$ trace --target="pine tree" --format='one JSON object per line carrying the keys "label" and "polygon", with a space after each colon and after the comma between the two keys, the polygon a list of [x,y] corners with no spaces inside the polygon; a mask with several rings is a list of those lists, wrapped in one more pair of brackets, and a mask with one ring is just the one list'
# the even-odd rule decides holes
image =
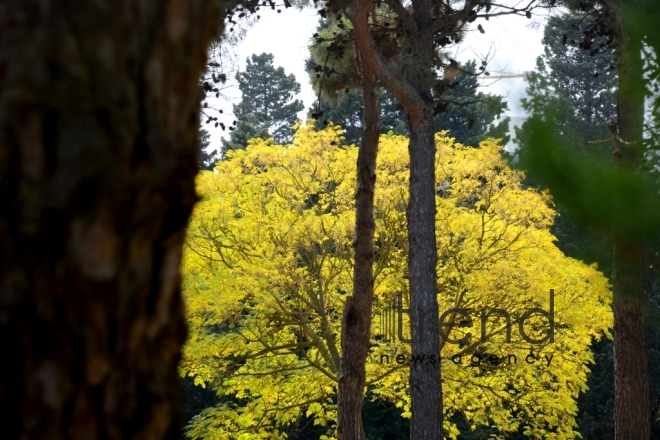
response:
{"label": "pine tree", "polygon": [[[322,129],[325,120],[341,126],[344,131],[345,143],[358,145],[362,136],[363,128],[363,103],[361,90],[349,90],[334,103],[328,100],[322,100],[320,107],[322,114],[321,118],[316,121],[316,129]],[[375,91],[380,102],[381,114],[380,134],[384,134],[391,131],[395,134],[408,135],[407,122],[407,117],[392,95],[384,89],[380,88]],[[312,106],[308,111],[308,118],[312,116],[317,110],[316,106]]]}
{"label": "pine tree", "polygon": [[[529,114],[538,114],[550,104],[559,113],[557,131],[573,145],[610,155],[613,144],[612,137],[608,130],[608,124],[616,123],[616,96],[617,78],[614,49],[610,48],[596,51],[585,51],[579,47],[583,32],[594,26],[594,20],[578,15],[567,14],[560,16],[554,16],[549,19],[544,32],[544,54],[538,58],[536,71],[528,75],[527,98],[522,100],[522,106]],[[520,128],[516,128],[516,141],[520,146],[519,154],[524,155],[528,146],[525,136],[525,124]],[[607,43],[607,37],[601,37],[598,44]]]}
{"label": "pine tree", "polygon": [[[508,118],[497,121],[503,111],[507,109],[507,105],[501,96],[477,92],[476,65],[475,61],[468,61],[455,78],[456,85],[445,92],[443,96],[438,98],[446,103],[446,108],[434,117],[434,127],[436,131],[449,130],[448,135],[461,144],[475,147],[487,137],[502,138],[504,143],[508,143]],[[338,96],[334,102],[330,99],[322,99],[321,104],[322,118],[317,122],[316,129],[322,129],[324,119],[340,126],[344,129],[345,143],[350,144],[359,144],[362,133],[362,95],[360,91],[350,89],[347,93]],[[381,116],[380,133],[387,133],[391,131],[395,134],[408,135],[407,115],[390,92],[380,87],[377,92],[381,106]],[[314,63],[311,59],[308,64],[311,77]],[[315,106],[308,110],[309,117],[317,110]]]}
{"label": "pine tree", "polygon": [[477,70],[475,61],[471,60],[463,65],[454,79],[453,85],[438,99],[446,104],[446,108],[434,117],[434,126],[436,131],[449,130],[448,136],[455,138],[457,142],[464,145],[476,147],[482,141],[489,137],[502,138],[505,145],[509,140],[508,134],[509,118],[500,119],[500,115],[507,109],[507,104],[500,95],[487,94],[482,92],[477,92],[478,82],[475,74]]}
{"label": "pine tree", "polygon": [[292,126],[297,120],[297,113],[304,108],[300,100],[293,100],[296,94],[300,92],[300,85],[293,74],[287,75],[282,67],[274,67],[273,62],[274,58],[272,54],[263,53],[259,55],[254,54],[246,60],[246,70],[235,75],[242,93],[242,99],[240,103],[232,107],[237,120],[229,141],[223,140],[222,151],[232,150],[245,148],[249,139],[256,137],[273,137],[277,143],[284,143],[291,140],[293,133]]}

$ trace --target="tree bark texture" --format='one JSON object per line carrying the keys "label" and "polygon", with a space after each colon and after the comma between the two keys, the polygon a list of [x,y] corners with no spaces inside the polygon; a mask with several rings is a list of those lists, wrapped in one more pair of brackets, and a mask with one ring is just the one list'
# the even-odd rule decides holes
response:
{"label": "tree bark texture", "polygon": [[186,333],[180,285],[180,263],[186,225],[196,199],[194,182],[199,160],[199,78],[205,66],[207,46],[219,29],[220,3],[213,0],[99,0],[93,1],[5,0],[0,3],[0,281],[0,341],[4,356],[0,368],[0,423],[3,439],[178,439],[181,435],[177,367]]}
{"label": "tree bark texture", "polygon": [[[613,289],[614,333],[615,440],[650,440],[650,415],[648,353],[646,342],[643,272],[643,239],[628,237],[615,231],[614,238],[612,283]],[[636,171],[640,169],[643,157],[642,137],[644,114],[644,86],[641,53],[641,38],[637,35],[629,34],[622,25],[619,30],[620,40],[617,58],[619,83],[618,98],[618,132],[615,136],[617,150],[615,157],[620,166]]]}
{"label": "tree bark texture", "polygon": [[380,110],[375,88],[375,76],[359,62],[359,51],[355,52],[362,79],[364,110],[364,129],[357,160],[356,227],[354,258],[353,293],[345,303],[342,319],[341,346],[342,350],[338,396],[338,440],[351,440],[364,439],[364,432],[362,420],[362,410],[366,373],[366,362],[370,346],[372,306],[374,287],[373,263],[374,259],[374,195],[376,179],[376,162],[378,149],[380,122]]}
{"label": "tree bark texture", "polygon": [[413,354],[426,355],[425,359],[435,356],[437,362],[426,362],[411,366],[410,385],[412,412],[410,438],[417,440],[434,440],[443,439],[441,374],[439,356],[438,311],[436,270],[437,254],[435,235],[435,147],[433,123],[433,102],[431,92],[434,82],[434,60],[433,37],[435,31],[468,13],[474,6],[471,1],[465,6],[465,10],[450,16],[434,20],[433,3],[427,0],[413,0],[411,14],[405,10],[397,11],[410,34],[409,40],[404,48],[411,61],[405,64],[403,72],[396,72],[377,48],[369,28],[368,15],[372,3],[367,0],[352,0],[350,8],[350,17],[362,61],[397,99],[408,114],[411,136],[409,145],[410,163],[410,197],[407,211],[409,246],[408,264],[411,302],[410,311]]}
{"label": "tree bark texture", "polygon": [[[432,40],[428,38],[412,37],[410,44],[415,61],[412,65],[416,69],[408,74],[408,82],[412,84],[424,104],[418,108],[421,117],[410,120],[410,141],[409,145],[410,167],[410,196],[407,211],[409,249],[408,265],[410,285],[410,310],[412,354],[425,355],[422,363],[410,363],[410,387],[412,410],[410,438],[424,440],[443,439],[442,389],[440,365],[440,349],[438,325],[437,276],[437,252],[435,232],[436,203],[435,198],[435,161],[436,149],[434,137],[433,102],[431,91],[435,81],[433,61],[434,51]],[[432,26],[433,6],[429,0],[413,0],[414,9],[413,18],[419,30],[428,30]]]}
{"label": "tree bark texture", "polygon": [[[412,408],[412,417],[410,431],[410,439],[442,439],[442,391],[440,371],[440,349],[438,327],[438,308],[436,270],[437,254],[435,234],[435,145],[432,107],[428,106],[424,111],[425,115],[420,124],[411,124],[410,129],[411,137],[409,146],[410,162],[410,198],[407,210],[409,249],[408,265],[410,284],[410,309],[412,353],[418,355],[425,355],[423,363],[411,363],[410,378],[410,388]],[[430,361],[432,355],[437,361]]]}

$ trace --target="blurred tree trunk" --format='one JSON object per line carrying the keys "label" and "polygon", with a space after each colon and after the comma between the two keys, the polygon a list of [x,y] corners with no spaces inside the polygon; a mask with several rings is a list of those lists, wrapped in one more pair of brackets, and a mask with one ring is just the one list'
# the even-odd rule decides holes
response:
{"label": "blurred tree trunk", "polygon": [[[650,410],[648,364],[648,353],[646,342],[644,291],[643,275],[644,271],[643,257],[644,247],[643,239],[628,237],[614,231],[613,271],[612,275],[614,326],[615,440],[650,439]],[[617,62],[619,83],[618,96],[618,132],[614,133],[616,149],[614,158],[621,166],[637,171],[641,168],[644,153],[643,142],[644,100],[645,92],[641,54],[642,44],[641,36],[634,33],[631,23],[624,23],[619,29],[619,43]],[[619,20],[624,21],[625,17],[620,15]]]}
{"label": "blurred tree trunk", "polygon": [[57,2],[38,0],[5,0],[0,7],[0,261],[0,344],[3,350],[0,379],[0,423],[4,439],[180,439],[177,363],[186,334],[179,271],[185,228],[196,198],[194,181],[199,165],[199,78],[205,67],[207,46],[219,29],[220,3],[214,0],[110,0]]}
{"label": "blurred tree trunk", "polygon": [[374,259],[374,195],[376,179],[376,163],[378,148],[380,124],[380,109],[375,87],[376,83],[375,77],[360,61],[359,51],[356,50],[356,62],[361,73],[364,111],[363,122],[363,133],[359,149],[357,163],[356,216],[354,255],[353,293],[345,303],[342,319],[340,376],[338,392],[338,440],[353,440],[364,439],[365,434],[362,419],[363,396],[366,379],[366,362],[370,346],[372,305],[374,289],[373,263]]}

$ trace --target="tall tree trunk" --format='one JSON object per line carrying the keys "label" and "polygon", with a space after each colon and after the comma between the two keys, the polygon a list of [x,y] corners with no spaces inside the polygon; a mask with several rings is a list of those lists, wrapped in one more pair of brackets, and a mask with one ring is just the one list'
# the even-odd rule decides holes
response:
{"label": "tall tree trunk", "polygon": [[434,136],[433,99],[431,91],[436,79],[434,72],[434,51],[432,39],[420,36],[433,25],[434,6],[430,0],[413,0],[413,18],[421,34],[411,39],[410,45],[413,56],[412,72],[408,73],[409,81],[416,90],[423,104],[418,107],[419,117],[410,119],[410,141],[409,145],[410,165],[410,196],[407,214],[409,249],[408,265],[410,285],[410,309],[412,353],[425,356],[423,362],[410,364],[410,387],[412,410],[410,438],[417,440],[435,440],[443,438],[442,386],[441,382],[439,333],[438,329],[437,270],[437,252],[435,232],[436,203],[435,198],[435,162],[436,148]]}
{"label": "tall tree trunk", "polygon": [[410,389],[412,405],[412,417],[410,431],[410,439],[429,440],[442,439],[442,392],[440,370],[440,349],[438,327],[438,308],[436,270],[437,254],[435,236],[435,145],[432,107],[428,106],[423,110],[423,116],[419,122],[410,124],[411,137],[409,146],[410,162],[410,198],[407,211],[409,246],[410,311],[412,350],[413,355],[424,355],[424,361],[420,363],[411,363],[410,378]]}
{"label": "tall tree trunk", "polygon": [[368,24],[368,13],[373,3],[368,0],[352,0],[350,15],[361,60],[401,103],[408,115],[411,135],[409,146],[410,162],[410,198],[407,210],[409,245],[408,267],[411,298],[410,311],[413,354],[425,355],[426,363],[411,365],[410,386],[412,404],[411,439],[420,440],[433,440],[442,439],[442,398],[439,354],[438,313],[436,269],[437,255],[435,236],[435,149],[431,90],[435,80],[432,32],[434,10],[430,0],[413,0],[413,12],[410,16],[404,9],[398,12],[412,36],[406,48],[412,61],[406,64],[407,72],[401,77],[388,63],[377,49]]}
{"label": "tall tree trunk", "polygon": [[[615,440],[650,440],[650,412],[648,364],[648,354],[645,335],[645,318],[643,271],[643,239],[627,237],[615,231],[612,280],[613,288],[614,335],[615,421]],[[618,97],[618,137],[615,133],[617,151],[615,155],[619,164],[632,170],[639,170],[642,163],[643,153],[642,137],[644,112],[644,86],[641,53],[641,37],[627,32],[629,26],[621,26],[619,50],[617,56],[619,84]]]}
{"label": "tall tree trunk", "polygon": [[374,194],[376,178],[376,164],[380,126],[380,110],[375,88],[376,83],[374,75],[360,61],[359,52],[356,47],[356,59],[362,80],[364,114],[363,123],[363,132],[357,160],[356,230],[354,261],[353,294],[346,300],[342,318],[340,375],[338,395],[338,440],[355,440],[364,438],[362,415],[363,396],[366,377],[366,361],[370,347],[372,304],[374,288],[373,264],[374,260]]}
{"label": "tall tree trunk", "polygon": [[206,48],[218,30],[219,2],[212,0],[107,0],[60,2],[45,0],[3,0],[0,9],[0,242],[0,344],[4,352],[0,370],[0,423],[3,439],[180,439],[177,366],[186,332],[180,288],[179,266],[186,225],[196,199],[194,180],[199,164],[199,79],[206,62]]}

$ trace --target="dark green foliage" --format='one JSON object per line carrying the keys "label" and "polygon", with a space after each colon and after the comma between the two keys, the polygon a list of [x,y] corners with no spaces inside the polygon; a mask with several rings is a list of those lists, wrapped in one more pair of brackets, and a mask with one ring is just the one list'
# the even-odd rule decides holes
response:
{"label": "dark green foliage", "polygon": [[409,438],[410,424],[410,420],[402,417],[402,410],[398,408],[393,404],[379,399],[373,400],[373,395],[367,393],[364,400],[362,413],[365,432],[365,440],[406,440]]}
{"label": "dark green foliage", "polygon": [[[359,145],[362,134],[362,123],[363,111],[361,90],[350,90],[338,98],[335,104],[328,100],[322,100],[321,107],[322,115],[316,122],[316,129],[322,129],[325,120],[341,126],[344,131],[345,143]],[[407,122],[407,116],[390,93],[383,89],[379,89],[378,93],[381,107],[381,116],[380,133],[392,132],[401,135],[408,135]],[[308,112],[308,117],[312,118],[317,108],[310,108]]]}
{"label": "dark green foliage", "polygon": [[[529,77],[530,85],[524,107],[534,115],[516,134],[521,147],[519,154],[522,164],[529,169],[528,177],[534,184],[543,183],[551,188],[561,215],[552,229],[560,248],[566,254],[590,263],[596,262],[607,275],[611,274],[612,256],[608,230],[616,228],[634,236],[643,235],[646,243],[645,268],[646,314],[651,410],[651,438],[660,438],[660,265],[660,208],[657,183],[649,173],[633,174],[613,165],[613,141],[599,142],[613,137],[610,130],[616,131],[616,71],[610,68],[615,59],[607,34],[590,25],[590,17],[580,21],[583,15],[578,18],[568,15],[550,19],[545,34],[545,55],[537,61],[537,71]],[[590,389],[579,397],[577,420],[584,440],[606,440],[614,438],[614,382],[612,341],[604,340],[592,345],[595,360],[587,385]],[[646,73],[650,79],[659,75],[657,66],[649,65]],[[657,38],[648,33],[647,43],[657,51]],[[647,147],[659,144],[656,137],[648,136]],[[643,26],[645,20],[642,14],[634,22]],[[656,118],[645,121],[647,127],[652,127]],[[578,228],[575,220],[587,228]]]}
{"label": "dark green foliage", "polygon": [[300,92],[300,84],[296,82],[294,74],[286,75],[282,67],[274,67],[272,54],[264,53],[260,55],[253,55],[247,59],[245,71],[239,72],[236,76],[242,95],[241,103],[233,106],[233,111],[237,120],[229,141],[223,140],[222,152],[247,147],[247,140],[256,137],[273,137],[277,143],[285,143],[291,140],[293,133],[292,127],[297,121],[297,113],[303,109],[303,103],[299,100],[293,100],[296,94]]}
{"label": "dark green foliage", "polygon": [[[617,75],[614,63],[614,50],[608,47],[586,52],[579,47],[583,32],[594,23],[588,18],[567,14],[550,18],[544,32],[544,54],[537,59],[537,70],[528,75],[527,98],[522,100],[522,106],[529,114],[539,114],[547,107],[552,107],[557,117],[556,129],[565,141],[580,149],[610,154],[613,146],[612,136],[608,130],[608,124],[616,123],[616,97]],[[520,145],[523,155],[529,142],[525,137],[525,123],[522,128],[516,128],[516,140]],[[602,43],[606,43],[607,37],[601,37]]]}
{"label": "dark green foliage", "polygon": [[221,398],[217,396],[216,392],[210,388],[203,388],[194,384],[194,380],[190,377],[181,378],[181,399],[180,401],[181,409],[184,414],[185,424],[187,425],[192,419],[196,415],[206,408],[213,407],[217,405],[221,402]]}
{"label": "dark green foliage", "polygon": [[[374,395],[368,392],[364,400],[362,413],[365,432],[365,440],[407,440],[409,437],[409,427],[410,421],[402,416],[402,410],[391,403],[378,399],[373,399]],[[324,427],[313,424],[313,419],[306,417],[301,417],[301,419],[289,427],[286,431],[289,440],[307,440],[318,439],[322,435],[331,435],[333,427]]]}
{"label": "dark green foliage", "polygon": [[524,167],[534,179],[550,189],[556,201],[566,207],[578,224],[593,228],[614,229],[630,237],[640,237],[655,230],[656,225],[660,225],[660,200],[655,183],[647,173],[641,174],[623,168],[597,154],[581,151],[568,141],[557,134],[557,123],[558,117],[554,111],[548,111],[544,114],[534,115],[524,124],[529,145],[525,152],[521,156],[520,166]]}
{"label": "dark green foliage", "polygon": [[[307,61],[307,69],[315,90],[322,99],[308,111],[308,116],[317,120],[317,128],[321,128],[325,120],[341,126],[345,130],[346,144],[359,144],[362,133],[362,97],[355,65],[352,41],[353,36],[350,21],[340,15],[320,20],[310,51],[310,57]],[[501,96],[487,94],[477,91],[476,62],[471,61],[464,65],[457,65],[457,75],[452,78],[439,79],[434,90],[435,107],[438,113],[434,121],[436,131],[449,130],[449,135],[464,145],[475,146],[488,137],[502,138],[505,145],[508,141],[508,119],[495,122],[507,107]],[[381,133],[392,131],[396,134],[408,135],[407,115],[389,92],[379,89],[379,100],[381,108]],[[398,51],[401,40],[394,29],[392,13],[386,8],[378,10],[380,26],[374,28],[373,35],[384,56],[388,58]],[[461,38],[456,34],[453,39],[458,42]]]}
{"label": "dark green foliage", "polygon": [[510,119],[506,118],[498,122],[500,115],[507,109],[507,105],[501,96],[477,92],[478,83],[476,77],[476,65],[475,61],[468,61],[461,69],[443,95],[438,97],[439,102],[447,105],[445,110],[437,114],[434,120],[435,131],[449,130],[449,136],[454,137],[459,144],[476,147],[486,138],[501,138],[504,145],[510,140],[507,135]]}
{"label": "dark green foliage", "polygon": [[200,129],[200,170],[213,170],[216,162],[219,159],[217,151],[213,151],[209,152],[208,149],[210,145],[210,134],[204,129]]}
{"label": "dark green foliage", "polygon": [[[449,88],[445,94],[437,99],[446,104],[446,109],[435,117],[434,122],[436,131],[449,130],[449,136],[455,137],[457,142],[475,147],[483,140],[489,137],[502,138],[505,145],[508,141],[508,117],[495,124],[496,119],[507,107],[501,96],[486,94],[477,91],[477,80],[475,75],[470,75],[476,71],[476,64],[472,61],[461,67],[466,71],[458,74],[454,80],[455,86]],[[322,113],[316,124],[318,129],[323,126],[323,121],[328,121],[341,126],[345,130],[346,144],[359,144],[362,134],[362,97],[360,89],[347,89],[349,91],[336,96],[334,103],[331,99],[322,100],[320,109]],[[393,132],[402,135],[408,135],[407,116],[393,96],[384,89],[379,89],[379,99],[381,107],[381,133]],[[319,110],[315,107],[307,111],[310,118]],[[311,61],[308,66],[314,65]]]}
{"label": "dark green foliage", "polygon": [[577,421],[584,440],[609,440],[614,438],[614,376],[613,369],[614,365],[612,341],[604,339],[592,345],[595,364],[591,366],[591,371],[587,384],[589,391],[581,395],[578,399],[579,412],[577,417]]}
{"label": "dark green foliage", "polygon": [[517,155],[523,168],[528,169],[531,180],[548,186],[564,212],[569,212],[574,220],[593,229],[606,229],[614,227],[634,235],[653,227],[660,218],[659,198],[653,193],[654,184],[648,175],[638,175],[615,166],[612,157],[613,140],[607,126],[616,127],[616,96],[617,76],[614,67],[614,53],[607,35],[596,35],[591,38],[589,50],[585,50],[585,35],[596,25],[590,18],[567,14],[549,19],[544,34],[544,55],[537,60],[537,71],[529,75],[528,98],[523,101],[523,107],[532,115],[515,134],[520,147]]}
{"label": "dark green foliage", "polygon": [[244,149],[247,145],[249,139],[258,138],[267,138],[271,137],[269,133],[268,128],[259,123],[257,119],[254,115],[249,115],[238,119],[234,128],[230,134],[230,138],[228,141],[223,138],[222,145],[222,150],[223,154],[229,150]]}

